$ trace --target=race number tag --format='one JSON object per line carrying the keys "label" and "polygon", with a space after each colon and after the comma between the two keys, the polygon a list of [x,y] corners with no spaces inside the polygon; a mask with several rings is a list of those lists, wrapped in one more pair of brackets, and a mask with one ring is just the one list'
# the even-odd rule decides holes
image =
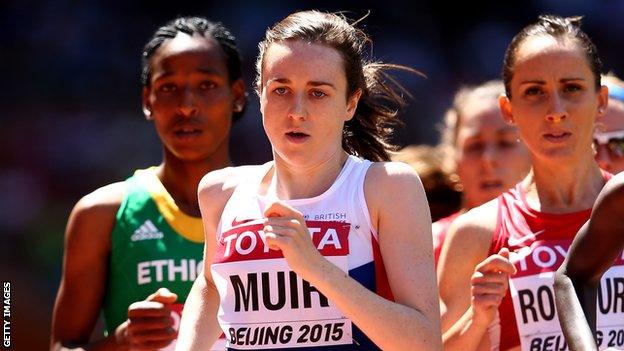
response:
{"label": "race number tag", "polygon": [[[351,323],[334,304],[312,285],[291,271],[281,252],[277,250],[270,250],[266,244],[262,223],[249,225],[236,227],[222,234],[218,244],[214,262],[212,266],[213,278],[221,299],[218,316],[220,324],[228,340],[228,346],[238,349],[311,347],[352,343]],[[344,271],[348,272],[349,234],[349,224],[340,222],[318,221],[307,221],[307,225],[314,245],[325,258]]]}
{"label": "race number tag", "polygon": [[[513,303],[515,316],[521,343],[522,350],[557,350],[568,350],[559,322],[555,307],[555,299],[553,286],[554,280],[554,273],[563,262],[567,254],[570,245],[570,241],[554,241],[542,242],[538,241],[533,243],[530,247],[524,247],[511,255],[511,260],[517,268],[517,274],[510,279],[510,292]],[[600,351],[611,347],[617,347],[621,349],[624,344],[624,261],[621,254],[614,266],[607,271],[601,281],[597,309],[597,325],[599,340]]]}

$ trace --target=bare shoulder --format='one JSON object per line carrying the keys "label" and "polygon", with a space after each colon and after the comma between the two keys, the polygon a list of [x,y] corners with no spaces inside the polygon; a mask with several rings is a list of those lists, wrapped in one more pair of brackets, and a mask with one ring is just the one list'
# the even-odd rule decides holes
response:
{"label": "bare shoulder", "polygon": [[459,216],[454,220],[449,228],[446,240],[442,250],[440,262],[444,261],[442,256],[453,258],[464,254],[466,258],[470,257],[475,261],[480,261],[486,257],[491,245],[493,234],[496,226],[498,209],[498,200],[494,199]]}
{"label": "bare shoulder", "polygon": [[109,219],[113,220],[117,212],[120,207],[126,192],[126,186],[125,182],[116,182],[97,189],[81,198],[73,208],[71,217],[84,217],[102,219]]}
{"label": "bare shoulder", "polygon": [[596,202],[596,206],[605,206],[612,207],[615,209],[619,209],[620,213],[624,212],[624,206],[620,206],[624,203],[624,171],[612,177],[607,183],[606,183],[599,196]]}
{"label": "bare shoulder", "polygon": [[367,172],[364,184],[364,193],[371,221],[375,229],[379,231],[380,221],[386,218],[392,218],[392,222],[398,221],[401,216],[410,218],[421,224],[426,222],[429,232],[431,222],[425,192],[418,176],[410,166],[400,162],[374,162]]}
{"label": "bare shoulder", "polygon": [[373,162],[366,176],[365,187],[367,198],[373,198],[381,197],[385,199],[419,194],[424,194],[421,181],[416,172],[407,164],[400,162]]}
{"label": "bare shoulder", "polygon": [[264,167],[260,165],[248,166],[229,167],[207,173],[200,182],[198,189],[198,197],[205,225],[212,223],[216,225],[227,202],[238,185],[245,179],[251,175],[258,174]]}
{"label": "bare shoulder", "polygon": [[476,207],[457,217],[451,224],[449,232],[456,232],[460,235],[466,235],[475,236],[479,239],[483,239],[489,242],[490,241],[496,226],[498,213],[498,200],[494,199],[482,205]]}
{"label": "bare shoulder", "polygon": [[116,214],[120,207],[126,192],[126,184],[123,182],[117,182],[102,187],[86,195],[77,202],[72,211],[69,217],[66,230],[66,252],[81,252],[81,255],[74,255],[68,258],[74,258],[78,257],[81,259],[72,259],[71,262],[78,262],[75,264],[80,264],[81,260],[89,260],[90,257],[105,257],[110,247],[111,238],[111,233],[115,224]]}
{"label": "bare shoulder", "polygon": [[228,199],[235,188],[240,184],[243,179],[252,174],[255,174],[261,170],[262,166],[257,165],[253,166],[247,166],[229,167],[213,171],[206,174],[199,183],[198,192],[200,200],[207,198],[209,198],[214,201],[220,198]]}

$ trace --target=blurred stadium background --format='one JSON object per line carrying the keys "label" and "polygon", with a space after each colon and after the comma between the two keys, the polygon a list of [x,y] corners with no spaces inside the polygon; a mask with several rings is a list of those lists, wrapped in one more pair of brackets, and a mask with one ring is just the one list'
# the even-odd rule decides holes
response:
{"label": "blurred stadium background", "polygon": [[[293,11],[313,8],[329,11],[344,11],[354,19],[371,12],[362,24],[374,40],[374,58],[409,65],[422,71],[429,77],[399,76],[414,97],[405,118],[406,126],[395,137],[401,145],[416,143],[435,144],[438,137],[436,127],[455,90],[462,84],[473,84],[498,77],[505,48],[515,33],[542,13],[565,15],[585,15],[584,28],[596,42],[607,70],[624,75],[624,0],[585,0],[468,2],[469,10],[450,1],[423,1],[418,4],[395,1],[296,1],[285,3],[230,1],[171,1],[14,1],[0,1],[0,73],[4,86],[0,94],[0,268],[2,280],[12,282],[12,344],[16,350],[42,350],[47,348],[53,302],[61,273],[64,227],[73,204],[83,195],[105,184],[126,178],[134,169],[155,164],[160,160],[161,150],[153,127],[142,118],[140,99],[140,52],[145,42],[157,27],[177,15],[201,15],[224,23],[237,35],[245,60],[245,76],[250,87],[253,77],[257,46],[266,28]],[[269,145],[262,131],[256,95],[250,89],[250,105],[243,120],[234,127],[231,139],[231,152],[235,164],[266,162],[270,156]]]}

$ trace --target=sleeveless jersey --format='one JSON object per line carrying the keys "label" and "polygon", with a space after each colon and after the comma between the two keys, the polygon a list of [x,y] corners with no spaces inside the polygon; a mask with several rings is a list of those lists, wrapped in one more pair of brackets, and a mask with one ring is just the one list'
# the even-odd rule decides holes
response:
{"label": "sleeveless jersey", "polygon": [[[262,220],[264,210],[272,203],[268,197],[258,195],[260,183],[271,167],[270,163],[258,167],[259,171],[237,186],[223,211],[217,233],[217,245],[211,271],[220,296],[218,319],[228,341],[229,350],[314,349],[331,350],[378,349],[337,307],[313,286],[291,271],[280,250],[270,250],[265,244]],[[322,255],[367,288],[387,298],[392,299],[377,242],[377,234],[372,225],[364,195],[364,179],[371,162],[350,155],[339,175],[329,189],[322,194],[312,198],[290,200],[284,201],[302,212],[314,244]]]}
{"label": "sleeveless jersey", "polygon": [[456,218],[462,213],[461,210],[452,214],[437,221],[432,224],[433,249],[436,267],[437,267],[442,248],[447,234],[450,227],[455,218]]}
{"label": "sleeveless jersey", "polygon": [[[542,213],[531,208],[526,200],[524,192],[519,185],[498,197],[498,219],[489,254],[497,253],[502,246],[510,249],[510,259],[517,269],[517,273],[509,281],[509,289],[498,310],[498,316],[489,330],[490,339],[493,350],[506,350],[513,347],[521,346],[521,350],[568,350],[559,322],[555,308],[554,289],[554,273],[562,263],[577,232],[590,217],[591,209],[570,213],[558,214]],[[624,258],[621,254],[612,267],[604,274],[600,283],[597,307],[597,325],[600,350],[608,349],[624,349]],[[611,174],[605,173],[605,178],[610,178]]]}
{"label": "sleeveless jersey", "polygon": [[[144,170],[139,170],[125,182],[127,190],[116,216],[116,221],[111,235],[111,248],[107,286],[103,305],[106,333],[113,333],[116,327],[127,319],[127,310],[131,303],[143,300],[160,288],[165,287],[178,296],[178,300],[172,307],[172,316],[178,329],[183,304],[195,279],[200,273],[203,266],[203,226],[200,218],[189,216],[182,212],[177,206],[156,175],[154,167]],[[168,346],[166,350],[173,350],[175,342]]]}

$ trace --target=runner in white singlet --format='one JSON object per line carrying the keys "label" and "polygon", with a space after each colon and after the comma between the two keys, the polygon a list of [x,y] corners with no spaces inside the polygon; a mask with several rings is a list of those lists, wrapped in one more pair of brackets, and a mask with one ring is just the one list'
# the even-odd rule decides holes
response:
{"label": "runner in white singlet", "polygon": [[416,174],[406,164],[387,162],[389,124],[396,120],[396,110],[404,101],[383,78],[385,69],[406,67],[367,62],[361,59],[367,37],[338,15],[307,11],[292,14],[267,31],[265,40],[260,44],[257,85],[264,127],[273,149],[273,161],[265,165],[231,168],[207,174],[200,185],[199,198],[206,234],[204,275],[199,277],[190,293],[180,327],[177,350],[200,350],[211,343],[221,331],[225,332],[230,350],[316,349],[331,350],[377,349],[392,350],[441,350],[441,343],[431,235],[431,223],[423,188]]}

